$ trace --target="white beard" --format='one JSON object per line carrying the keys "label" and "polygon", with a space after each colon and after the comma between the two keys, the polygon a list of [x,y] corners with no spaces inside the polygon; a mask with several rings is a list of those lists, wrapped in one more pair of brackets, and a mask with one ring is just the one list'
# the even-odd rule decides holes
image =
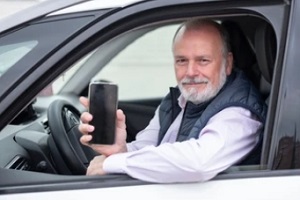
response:
{"label": "white beard", "polygon": [[[221,71],[218,84],[215,88],[212,84],[207,78],[189,78],[187,77],[181,80],[178,86],[184,98],[188,101],[190,101],[195,104],[199,104],[203,102],[205,102],[216,96],[217,94],[221,89],[225,83],[227,78],[225,67],[226,62],[225,61],[221,68]],[[190,82],[206,84],[206,86],[204,90],[200,92],[198,92],[197,88],[190,88],[188,89],[184,88],[183,84],[186,83],[192,83]]]}

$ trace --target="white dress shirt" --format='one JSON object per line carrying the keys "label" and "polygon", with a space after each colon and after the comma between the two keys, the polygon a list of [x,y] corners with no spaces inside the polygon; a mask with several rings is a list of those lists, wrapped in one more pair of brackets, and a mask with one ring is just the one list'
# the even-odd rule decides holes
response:
{"label": "white dress shirt", "polygon": [[218,113],[210,119],[205,127],[201,131],[197,139],[192,139],[181,142],[175,142],[184,110],[185,102],[180,95],[178,101],[179,105],[182,109],[180,113],[171,125],[165,135],[161,144],[157,146],[158,133],[160,128],[158,110],[156,110],[155,115],[146,128],[137,134],[136,140],[126,145],[129,152],[111,155],[104,161],[103,166],[104,171],[108,173],[125,173],[134,178],[146,181],[160,183],[205,181],[214,177],[219,173],[241,160],[254,148],[258,141],[258,130],[262,127],[262,123],[258,121],[254,115],[249,110],[239,107],[230,107],[223,110]]}

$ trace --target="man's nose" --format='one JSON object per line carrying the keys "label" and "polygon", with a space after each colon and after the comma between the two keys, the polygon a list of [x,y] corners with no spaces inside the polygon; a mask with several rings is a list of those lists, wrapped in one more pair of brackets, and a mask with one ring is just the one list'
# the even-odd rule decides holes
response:
{"label": "man's nose", "polygon": [[192,61],[190,61],[187,67],[186,75],[188,76],[192,76],[190,77],[194,76],[199,75],[199,73],[198,68],[196,63]]}

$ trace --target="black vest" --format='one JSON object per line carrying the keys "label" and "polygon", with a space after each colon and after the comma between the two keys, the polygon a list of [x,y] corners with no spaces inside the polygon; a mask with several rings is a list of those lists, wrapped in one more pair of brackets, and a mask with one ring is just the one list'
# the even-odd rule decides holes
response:
{"label": "black vest", "polygon": [[[264,101],[255,87],[242,71],[238,71],[236,70],[228,77],[226,82],[223,87],[214,98],[206,102],[196,105],[190,102],[186,104],[182,121],[178,132],[177,141],[184,141],[193,138],[198,138],[199,134],[211,117],[218,113],[220,111],[228,107],[235,106],[242,107],[249,110],[256,115],[258,119],[264,124],[267,112],[267,107]],[[170,88],[170,93],[165,97],[161,103],[159,111],[160,128],[158,142],[160,144],[166,132],[181,110],[177,100],[180,95],[180,92],[178,88]],[[246,164],[255,164],[259,162],[260,158],[260,153],[262,141],[262,137],[263,129],[261,131],[261,138],[259,143],[253,151],[255,151],[255,158],[252,158],[253,152],[241,163]]]}

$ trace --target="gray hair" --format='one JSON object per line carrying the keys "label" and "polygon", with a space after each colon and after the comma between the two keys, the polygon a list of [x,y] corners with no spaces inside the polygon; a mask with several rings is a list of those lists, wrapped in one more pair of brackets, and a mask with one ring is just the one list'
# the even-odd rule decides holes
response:
{"label": "gray hair", "polygon": [[221,37],[222,43],[222,53],[224,57],[227,56],[227,55],[231,50],[228,33],[227,32],[225,28],[220,24],[212,20],[206,19],[197,18],[193,18],[188,20],[179,26],[179,28],[177,29],[173,38],[173,44],[175,40],[179,31],[183,28],[184,28],[188,31],[193,30],[199,30],[204,28],[208,26],[211,26],[217,29]]}

